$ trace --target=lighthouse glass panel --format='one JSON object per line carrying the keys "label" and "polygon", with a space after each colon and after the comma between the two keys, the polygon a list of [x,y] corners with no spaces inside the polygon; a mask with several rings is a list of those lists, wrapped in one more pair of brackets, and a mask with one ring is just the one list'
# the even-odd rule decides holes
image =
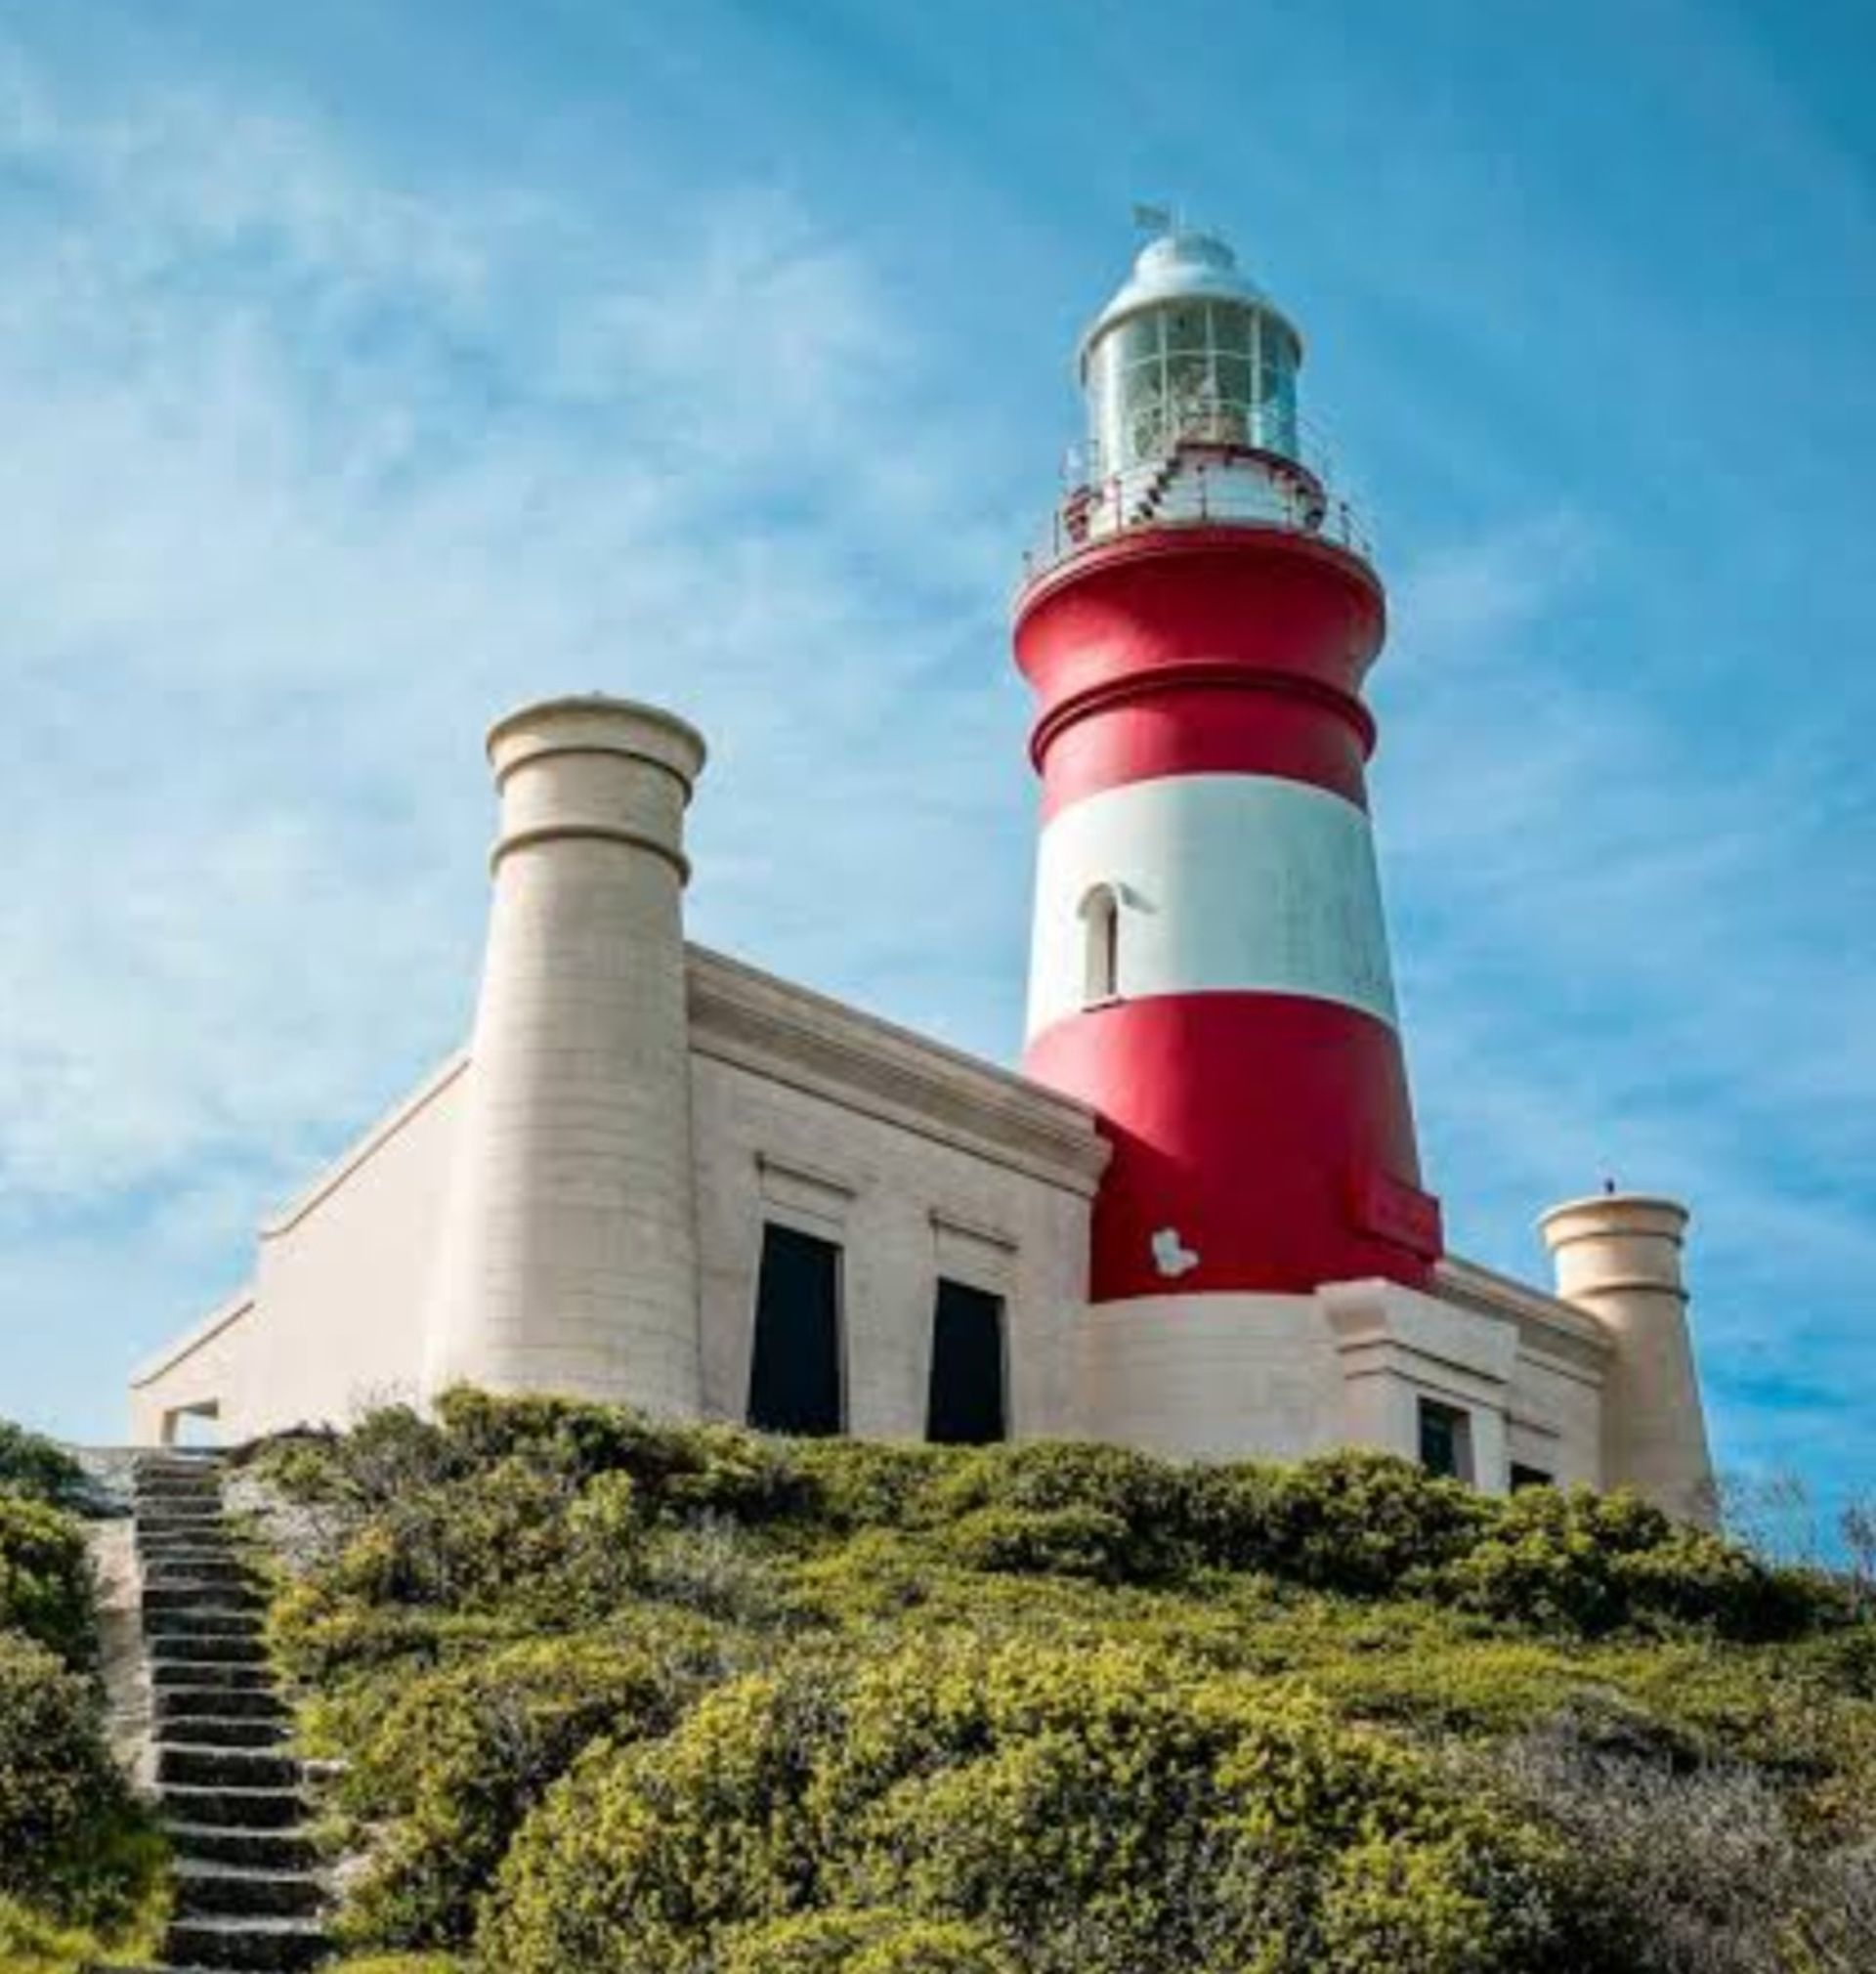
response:
{"label": "lighthouse glass panel", "polygon": [[1159,459],[1180,443],[1258,447],[1293,456],[1297,453],[1296,377],[1299,356],[1295,340],[1281,323],[1254,305],[1216,300],[1185,302],[1143,310],[1112,327],[1090,350],[1085,384],[1097,476],[1125,472]]}

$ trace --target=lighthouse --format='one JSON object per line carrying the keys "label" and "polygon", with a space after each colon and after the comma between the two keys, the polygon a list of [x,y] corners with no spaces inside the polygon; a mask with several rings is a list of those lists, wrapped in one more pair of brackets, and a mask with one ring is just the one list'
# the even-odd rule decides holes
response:
{"label": "lighthouse", "polygon": [[[1151,1385],[1154,1335],[1211,1332],[1216,1344],[1271,1324],[1326,1284],[1372,1279],[1424,1290],[1442,1248],[1439,1207],[1423,1185],[1380,891],[1365,772],[1378,737],[1362,685],[1385,641],[1382,581],[1298,414],[1301,337],[1214,235],[1175,228],[1151,240],[1081,342],[1076,365],[1088,419],[1085,462],[1025,574],[1014,611],[1014,654],[1037,701],[1031,750],[1042,796],[1025,1060],[1028,1075],[1093,1107],[1113,1153],[1093,1211],[1088,1313],[1124,1342],[1107,1384]],[[1184,1377],[1207,1359],[1180,1348]]]}

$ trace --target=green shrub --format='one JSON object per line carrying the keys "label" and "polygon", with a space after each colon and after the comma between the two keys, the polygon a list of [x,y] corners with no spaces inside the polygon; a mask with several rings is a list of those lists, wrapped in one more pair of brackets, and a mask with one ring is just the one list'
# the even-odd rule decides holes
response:
{"label": "green shrub", "polygon": [[473,1906],[529,1808],[590,1741],[601,1735],[622,1740],[663,1731],[676,1715],[677,1679],[637,1649],[593,1640],[555,1640],[524,1644],[418,1678],[389,1706],[345,1778],[344,1802],[355,1815],[385,1823],[349,1903],[348,1925],[362,1942],[401,1947],[452,1947],[466,1941]]}
{"label": "green shrub", "polygon": [[447,1662],[525,1637],[535,1627],[524,1611],[463,1613],[434,1609],[376,1606],[323,1574],[290,1585],[275,1595],[266,1627],[274,1658],[290,1679],[309,1690],[394,1668],[412,1670]]}
{"label": "green shrub", "polygon": [[1130,1528],[1118,1516],[1089,1506],[1033,1510],[997,1504],[962,1515],[945,1533],[945,1547],[954,1558],[967,1567],[995,1572],[1053,1574],[1114,1582],[1126,1576],[1133,1549]]}
{"label": "green shrub", "polygon": [[95,1644],[92,1589],[83,1530],[69,1516],[44,1502],[0,1491],[0,1625],[26,1634],[73,1665],[89,1662]]}
{"label": "green shrub", "polygon": [[1698,1624],[1742,1639],[1787,1638],[1848,1617],[1848,1608],[1824,1580],[1767,1566],[1736,1546],[1675,1522],[1631,1494],[1533,1487],[1499,1505],[1471,1550],[1441,1566],[1437,1585],[1468,1609],[1541,1628],[1572,1630],[1593,1637],[1642,1622]]}
{"label": "green shrub", "polygon": [[917,1442],[893,1442],[836,1438],[800,1440],[791,1450],[794,1464],[806,1487],[813,1513],[827,1527],[843,1532],[879,1527],[905,1527],[925,1520],[928,1496],[942,1480],[972,1455],[959,1449]]}
{"label": "green shrub", "polygon": [[270,1439],[249,1457],[253,1470],[293,1499],[310,1504],[379,1508],[456,1477],[473,1464],[439,1427],[405,1404],[373,1409],[346,1434],[302,1430]]}
{"label": "green shrub", "polygon": [[934,1921],[877,1910],[838,1910],[800,1914],[730,1931],[722,1959],[722,1974],[1017,1974],[1016,1965],[983,1929],[952,1921]]}
{"label": "green shrub", "polygon": [[541,1396],[500,1397],[459,1387],[440,1398],[437,1413],[449,1443],[463,1458],[479,1467],[513,1460],[582,1482],[602,1474],[624,1473],[632,1479],[652,1514],[716,1512],[753,1521],[794,1513],[807,1503],[807,1493],[785,1441],[724,1425],[674,1426],[657,1423],[627,1407]]}
{"label": "green shrub", "polygon": [[73,1497],[83,1485],[83,1473],[75,1460],[53,1442],[11,1422],[0,1420],[0,1487],[56,1505]]}
{"label": "green shrub", "polygon": [[430,1953],[368,1953],[347,1957],[327,1965],[325,1974],[466,1974],[466,1963],[454,1956]]}
{"label": "green shrub", "polygon": [[1066,1511],[1102,1516],[1122,1533],[1112,1559],[1118,1572],[1133,1579],[1169,1574],[1190,1561],[1194,1493],[1203,1470],[1178,1466],[1122,1446],[1066,1441],[997,1445],[970,1450],[930,1490],[934,1513],[957,1518],[987,1508],[1045,1515]]}
{"label": "green shrub", "polygon": [[0,1633],[0,1893],[12,1893],[54,1921],[103,1926],[123,1922],[149,1894],[162,1852],[133,1803],[104,1742],[95,1689],[44,1648],[17,1635]]}
{"label": "green shrub", "polygon": [[384,1505],[343,1551],[331,1575],[336,1586],[377,1604],[433,1605],[456,1609],[495,1609],[517,1590],[534,1586],[563,1567],[573,1550],[569,1512],[576,1493],[573,1478],[548,1472],[509,1455],[488,1468],[416,1488]]}
{"label": "green shrub", "polygon": [[1236,1465],[1212,1470],[1195,1481],[1203,1547],[1211,1560],[1223,1566],[1260,1570],[1316,1587],[1362,1595],[1386,1594],[1465,1554],[1493,1520],[1496,1505],[1457,1481],[1434,1476],[1397,1456],[1362,1449],[1347,1449],[1287,1468]]}
{"label": "green shrub", "polygon": [[1319,1702],[1201,1677],[1154,1652],[919,1641],[841,1674],[828,1665],[744,1679],[710,1694],[663,1742],[590,1756],[523,1827],[487,1912],[482,1953],[517,1974],[579,1967],[603,1974],[679,1974],[789,1913],[852,1907],[981,1928],[1028,1971],[1109,1968],[1134,1974],[1219,1974],[1252,1966],[1277,1974],[1329,1965],[1400,1974],[1480,1974],[1544,1968],[1555,1937],[1547,1850],[1530,1831],[1447,1788],[1430,1766],[1370,1733],[1339,1726]]}

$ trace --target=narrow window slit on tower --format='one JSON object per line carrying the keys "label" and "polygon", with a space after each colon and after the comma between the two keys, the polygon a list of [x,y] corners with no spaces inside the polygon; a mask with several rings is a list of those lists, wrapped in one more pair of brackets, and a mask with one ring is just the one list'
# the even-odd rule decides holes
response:
{"label": "narrow window slit on tower", "polygon": [[938,1443],[980,1444],[1002,1440],[1006,1436],[1004,1308],[1000,1296],[941,1277],[937,1287],[927,1418],[927,1438]]}
{"label": "narrow window slit on tower", "polygon": [[748,1400],[748,1423],[759,1430],[803,1435],[833,1435],[843,1431],[840,1286],[841,1250],[830,1241],[776,1223],[764,1226]]}
{"label": "narrow window slit on tower", "polygon": [[1120,971],[1120,901],[1115,885],[1103,883],[1091,887],[1084,897],[1079,911],[1084,923],[1085,956],[1084,1002],[1090,1007],[1118,998]]}

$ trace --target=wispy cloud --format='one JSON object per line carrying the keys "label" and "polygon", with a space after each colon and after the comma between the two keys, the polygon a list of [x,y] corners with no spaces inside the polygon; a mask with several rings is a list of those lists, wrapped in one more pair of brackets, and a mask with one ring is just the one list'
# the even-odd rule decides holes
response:
{"label": "wispy cloud", "polygon": [[[0,751],[17,830],[0,909],[0,1310],[40,1335],[135,1283],[140,1309],[113,1319],[128,1355],[242,1260],[229,1202],[249,1213],[462,1033],[481,937],[488,797],[477,746],[483,720],[528,692],[602,686],[661,698],[703,720],[719,753],[698,810],[700,928],[834,985],[907,995],[904,871],[929,872],[917,939],[977,957],[1013,940],[1022,878],[995,896],[973,881],[988,824],[972,767],[989,726],[1001,760],[1020,757],[992,619],[1010,528],[982,502],[999,448],[979,433],[967,498],[960,424],[923,402],[917,337],[857,258],[784,199],[733,194],[628,241],[600,217],[501,185],[389,193],[324,130],[189,96],[146,100],[106,118],[76,114],[16,60],[0,85],[0,193],[17,245],[0,313],[0,494],[15,522],[0,541],[7,707]],[[951,1022],[987,1045],[995,1011],[964,966]],[[891,716],[916,682],[949,716],[923,725]],[[114,1366],[98,1354],[90,1428],[114,1412]],[[959,645],[989,636],[988,663],[957,665]]]}
{"label": "wispy cloud", "polygon": [[[1744,770],[1722,778],[1689,733],[1691,709],[1573,674],[1557,631],[1603,609],[1624,573],[1578,516],[1548,516],[1428,554],[1397,588],[1402,685],[1390,694],[1383,778],[1385,853],[1397,901],[1410,1037],[1433,1162],[1471,1180],[1452,1212],[1456,1236],[1507,1266],[1530,1267],[1534,1210],[1611,1175],[1623,1183],[1677,1192],[1696,1205],[1692,1280],[1728,1460],[1814,1462],[1821,1429],[1836,1449],[1832,1485],[1876,1480],[1876,1452],[1859,1430],[1860,1396],[1876,1373],[1876,1348],[1857,1314],[1858,1284],[1876,1277],[1876,1230],[1860,1180],[1876,1163],[1876,954],[1854,930],[1871,920],[1876,879],[1847,847],[1826,763],[1770,740]],[[1794,1375],[1812,1395],[1794,1402]]]}

